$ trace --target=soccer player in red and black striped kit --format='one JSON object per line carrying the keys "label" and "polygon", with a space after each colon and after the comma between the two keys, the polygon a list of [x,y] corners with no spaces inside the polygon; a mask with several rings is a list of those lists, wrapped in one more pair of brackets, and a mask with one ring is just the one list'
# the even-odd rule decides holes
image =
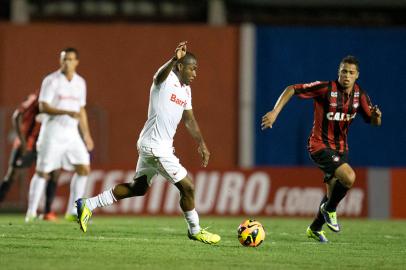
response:
{"label": "soccer player in red and black striped kit", "polygon": [[377,106],[373,106],[367,94],[356,82],[359,76],[359,61],[353,56],[347,56],[340,62],[337,80],[324,82],[317,81],[312,83],[291,85],[286,88],[277,101],[273,110],[264,115],[262,119],[262,129],[272,128],[279,113],[292,96],[296,95],[301,98],[314,98],[314,121],[312,131],[308,141],[308,148],[311,158],[325,174],[324,181],[326,183],[327,193],[321,201],[318,213],[306,232],[309,237],[321,242],[328,242],[322,227],[325,223],[334,232],[339,232],[340,228],[337,221],[336,210],[339,203],[345,196],[354,183],[356,176],[354,171],[348,163],[348,151],[347,136],[349,127],[356,114],[360,113],[366,123],[376,126],[380,126],[382,113]]}
{"label": "soccer player in red and black striped kit", "polygon": [[[12,146],[8,170],[3,180],[0,184],[0,203],[4,201],[6,195],[15,179],[21,171],[32,166],[36,160],[36,144],[39,134],[41,123],[36,120],[39,112],[38,94],[33,93],[28,96],[14,112],[12,118],[14,130],[18,134]],[[55,196],[56,190],[56,180],[59,173],[60,172],[54,171],[51,176],[51,181],[47,182],[44,220],[56,220],[56,215],[51,210],[51,205]]]}

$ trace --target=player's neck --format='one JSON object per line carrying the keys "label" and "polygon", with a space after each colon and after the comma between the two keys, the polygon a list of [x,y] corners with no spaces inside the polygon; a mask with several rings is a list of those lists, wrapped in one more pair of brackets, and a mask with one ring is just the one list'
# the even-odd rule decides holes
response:
{"label": "player's neck", "polygon": [[340,90],[348,95],[350,95],[351,94],[354,87],[354,85],[349,86],[345,87],[339,82],[338,82],[337,86],[338,86]]}
{"label": "player's neck", "polygon": [[72,80],[75,72],[73,71],[66,71],[63,70],[61,71],[65,76],[70,82]]}
{"label": "player's neck", "polygon": [[353,87],[347,87],[349,88],[344,88],[343,91],[348,95],[350,95],[353,89]]}
{"label": "player's neck", "polygon": [[179,81],[182,86],[184,85],[184,83],[181,78],[180,74],[176,69],[174,72],[176,76],[177,76]]}

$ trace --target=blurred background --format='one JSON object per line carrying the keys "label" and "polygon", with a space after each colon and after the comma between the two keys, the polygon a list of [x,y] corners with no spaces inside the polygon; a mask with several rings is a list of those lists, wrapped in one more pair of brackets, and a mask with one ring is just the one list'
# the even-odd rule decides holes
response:
{"label": "blurred background", "polygon": [[[96,145],[92,158],[93,169],[87,192],[89,196],[124,179],[130,179],[137,160],[136,141],[146,119],[150,85],[155,71],[171,57],[178,41],[189,41],[188,49],[197,55],[199,63],[198,78],[192,85],[194,111],[212,155],[208,169],[201,169],[196,145],[183,127],[179,127],[175,140],[176,153],[194,178],[196,186],[203,190],[197,196],[202,214],[312,216],[323,193],[322,175],[307,156],[306,144],[313,122],[313,101],[293,98],[281,114],[272,130],[260,131],[261,117],[272,108],[283,89],[290,84],[336,79],[339,62],[345,55],[355,55],[360,61],[360,84],[383,113],[383,125],[378,129],[365,124],[359,116],[353,124],[349,134],[350,162],[356,169],[358,180],[342,209],[344,214],[355,217],[386,218],[406,218],[405,201],[406,189],[403,183],[406,177],[406,114],[404,80],[406,76],[406,0],[206,0],[122,0],[62,0],[58,1],[0,0],[0,174],[5,175],[10,148],[15,135],[11,127],[11,114],[28,94],[38,90],[44,76],[58,68],[59,52],[70,45],[80,50],[80,65],[78,71],[86,79],[88,88],[87,106],[91,129]],[[111,214],[169,214],[176,213],[176,207],[164,207],[176,201],[171,188],[163,182],[140,206],[141,199],[105,211]],[[31,171],[17,183],[0,207],[1,211],[24,210]],[[56,211],[64,211],[70,178],[63,175],[55,204]]]}

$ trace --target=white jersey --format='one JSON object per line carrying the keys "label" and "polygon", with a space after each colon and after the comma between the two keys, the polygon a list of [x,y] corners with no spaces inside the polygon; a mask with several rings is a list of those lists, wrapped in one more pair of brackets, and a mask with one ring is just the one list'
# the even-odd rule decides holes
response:
{"label": "white jersey", "polygon": [[173,139],[178,125],[182,117],[184,110],[191,110],[192,108],[191,88],[187,85],[182,85],[175,73],[172,70],[165,81],[158,85],[154,83],[151,86],[148,112],[148,118],[141,133],[137,145],[154,148],[171,148],[173,145]]}
{"label": "white jersey", "polygon": [[[52,107],[63,110],[78,112],[80,112],[80,109],[86,105],[86,81],[80,76],[76,72],[70,82],[60,70],[58,70],[46,76],[42,83],[39,98],[39,102],[46,102]],[[49,137],[53,137],[57,134],[61,136],[66,135],[72,131],[76,133],[79,121],[67,115],[49,115],[45,114],[44,120],[42,123],[39,141],[43,136],[47,136],[43,133],[49,133]]]}

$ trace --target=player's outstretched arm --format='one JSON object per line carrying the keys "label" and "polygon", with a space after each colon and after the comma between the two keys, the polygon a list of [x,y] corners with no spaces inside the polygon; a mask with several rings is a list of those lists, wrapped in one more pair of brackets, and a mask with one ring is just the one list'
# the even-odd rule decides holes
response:
{"label": "player's outstretched arm", "polygon": [[371,124],[375,126],[379,126],[381,125],[381,121],[382,113],[376,104],[375,106],[371,108]]}
{"label": "player's outstretched arm", "polygon": [[288,86],[283,92],[278,99],[273,109],[267,113],[262,117],[262,121],[261,126],[262,130],[264,130],[268,128],[272,128],[273,125],[278,115],[286,104],[294,94],[294,90],[293,86]]}
{"label": "player's outstretched arm", "polygon": [[186,47],[187,41],[184,41],[179,43],[175,50],[175,55],[158,70],[154,77],[154,83],[157,85],[161,84],[164,80],[165,81],[168,76],[178,60],[185,56],[186,52]]}
{"label": "player's outstretched arm", "polygon": [[205,167],[209,164],[208,163],[210,157],[210,153],[206,145],[197,122],[194,116],[193,111],[194,110],[185,110],[183,113],[183,120],[187,129],[191,135],[198,143],[199,144],[198,151],[201,156],[202,160],[202,166]]}

